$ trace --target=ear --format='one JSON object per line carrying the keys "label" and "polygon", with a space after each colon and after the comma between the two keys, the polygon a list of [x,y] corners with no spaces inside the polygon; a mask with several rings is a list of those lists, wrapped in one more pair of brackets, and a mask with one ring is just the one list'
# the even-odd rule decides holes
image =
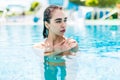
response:
{"label": "ear", "polygon": [[48,30],[49,28],[49,23],[45,21],[45,25]]}

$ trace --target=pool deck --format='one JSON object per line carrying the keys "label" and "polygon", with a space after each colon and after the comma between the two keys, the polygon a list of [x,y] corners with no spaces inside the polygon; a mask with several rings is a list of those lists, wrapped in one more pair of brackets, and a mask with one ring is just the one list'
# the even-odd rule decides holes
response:
{"label": "pool deck", "polygon": [[[120,25],[120,19],[116,19],[104,20],[100,19],[96,20],[86,20],[82,19],[78,19],[76,20],[72,20],[68,21],[68,25],[72,25],[71,24],[73,25],[77,23],[83,24],[84,23],[86,25]],[[10,21],[6,22],[4,21],[0,22],[0,25],[43,25],[43,21],[39,20],[39,21],[35,23],[36,22],[33,22],[31,18],[29,18],[25,20],[15,21]]]}
{"label": "pool deck", "polygon": [[89,25],[120,25],[120,19],[116,19],[106,20],[98,19],[100,20],[86,20],[85,23]]}

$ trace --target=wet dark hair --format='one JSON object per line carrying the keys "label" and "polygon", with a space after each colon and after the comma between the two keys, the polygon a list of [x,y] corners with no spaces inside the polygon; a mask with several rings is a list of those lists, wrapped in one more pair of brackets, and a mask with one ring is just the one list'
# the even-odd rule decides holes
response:
{"label": "wet dark hair", "polygon": [[47,29],[45,25],[45,21],[49,23],[50,23],[50,19],[52,18],[52,13],[57,9],[63,10],[62,9],[62,7],[55,5],[51,5],[45,9],[44,14],[43,22],[44,26],[43,31],[43,37],[46,38],[48,37],[49,30]]}

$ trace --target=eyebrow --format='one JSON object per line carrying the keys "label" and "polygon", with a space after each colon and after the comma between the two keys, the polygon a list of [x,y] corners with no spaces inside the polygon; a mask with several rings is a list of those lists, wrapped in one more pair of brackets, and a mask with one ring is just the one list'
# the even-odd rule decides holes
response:
{"label": "eyebrow", "polygon": [[67,17],[63,18],[66,19],[67,19]]}
{"label": "eyebrow", "polygon": [[[55,21],[62,20],[62,18],[58,18],[56,19],[55,20]],[[68,17],[63,18],[66,20],[67,18]]]}

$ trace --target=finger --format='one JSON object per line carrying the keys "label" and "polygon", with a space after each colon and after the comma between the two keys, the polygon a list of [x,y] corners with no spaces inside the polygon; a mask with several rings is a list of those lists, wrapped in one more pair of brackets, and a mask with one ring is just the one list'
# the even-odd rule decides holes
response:
{"label": "finger", "polygon": [[69,42],[77,42],[73,39],[68,39]]}
{"label": "finger", "polygon": [[64,45],[62,48],[62,50],[67,51],[71,49],[72,48],[68,45]]}
{"label": "finger", "polygon": [[76,47],[78,45],[75,43],[71,43],[70,47],[71,45],[71,49],[72,48]]}

